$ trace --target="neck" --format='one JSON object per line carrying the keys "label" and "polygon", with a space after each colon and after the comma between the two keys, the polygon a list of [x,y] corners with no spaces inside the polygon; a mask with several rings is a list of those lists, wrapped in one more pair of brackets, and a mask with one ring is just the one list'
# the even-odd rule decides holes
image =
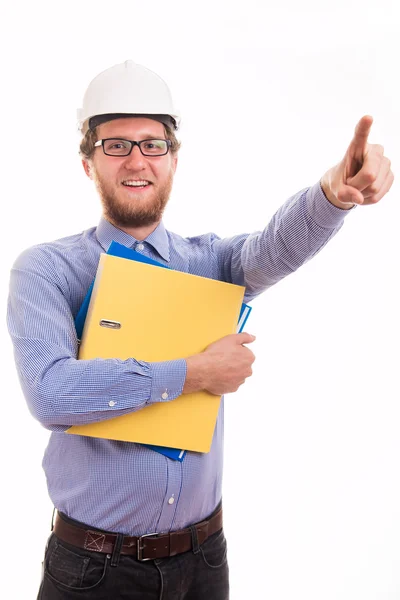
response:
{"label": "neck", "polygon": [[114,222],[108,218],[107,220],[113,225],[117,228],[133,237],[138,241],[142,241],[150,235],[158,226],[160,222],[159,221],[147,226],[135,227],[130,227],[122,226]]}

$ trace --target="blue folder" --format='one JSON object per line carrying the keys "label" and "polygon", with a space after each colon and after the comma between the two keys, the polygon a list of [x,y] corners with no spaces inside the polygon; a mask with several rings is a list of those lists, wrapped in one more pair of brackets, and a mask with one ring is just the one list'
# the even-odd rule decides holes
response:
{"label": "blue folder", "polygon": [[[137,261],[165,268],[169,267],[138,252],[114,241],[113,240],[106,254],[118,257]],[[89,305],[94,284],[94,280],[87,293],[75,319],[75,325],[78,339],[80,340],[82,335],[84,325]],[[183,461],[186,451],[172,448],[145,444],[141,444],[174,460]],[[249,305],[243,303],[241,309],[239,317],[237,332],[242,331],[252,309]]]}

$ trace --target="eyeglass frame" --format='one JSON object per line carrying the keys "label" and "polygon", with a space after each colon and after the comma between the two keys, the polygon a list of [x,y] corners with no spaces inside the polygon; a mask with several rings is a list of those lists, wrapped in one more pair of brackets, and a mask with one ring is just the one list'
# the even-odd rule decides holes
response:
{"label": "eyeglass frame", "polygon": [[[158,157],[167,155],[172,145],[171,140],[160,138],[150,138],[138,141],[125,139],[126,138],[105,138],[99,140],[95,142],[94,147],[102,147],[103,153],[107,156],[117,157],[121,157],[125,158],[131,154],[134,147],[138,146],[140,151],[143,156],[148,157]],[[128,142],[132,145],[128,153],[123,155],[111,154],[106,153],[104,147],[104,142],[108,141],[110,140],[123,141]],[[167,150],[162,154],[146,154],[142,151],[141,144],[145,142],[154,141],[152,140],[157,140],[166,142],[167,146]]]}

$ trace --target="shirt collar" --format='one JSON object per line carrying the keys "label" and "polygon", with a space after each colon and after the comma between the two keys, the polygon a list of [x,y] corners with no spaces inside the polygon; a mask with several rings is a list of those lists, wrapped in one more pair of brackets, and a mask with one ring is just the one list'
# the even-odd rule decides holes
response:
{"label": "shirt collar", "polygon": [[[97,239],[106,253],[112,241],[117,242],[125,246],[130,248],[134,247],[138,240],[132,236],[114,226],[102,216],[96,231]],[[145,241],[153,247],[163,259],[169,262],[170,258],[168,236],[162,221],[160,222],[156,229],[145,238]]]}

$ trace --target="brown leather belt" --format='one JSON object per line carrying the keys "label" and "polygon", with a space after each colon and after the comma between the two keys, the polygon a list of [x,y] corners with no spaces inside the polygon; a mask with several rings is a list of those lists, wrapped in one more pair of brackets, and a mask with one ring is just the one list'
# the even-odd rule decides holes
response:
{"label": "brown leather belt", "polygon": [[[151,560],[168,557],[188,551],[192,548],[192,532],[191,528],[164,534],[151,533],[137,537],[123,536],[120,554],[131,555],[140,561]],[[74,525],[64,520],[58,513],[54,525],[53,533],[64,542],[89,551],[112,554],[117,540],[117,534]],[[222,528],[222,508],[220,508],[207,519],[193,526],[197,533],[198,545],[203,544],[207,538]]]}

